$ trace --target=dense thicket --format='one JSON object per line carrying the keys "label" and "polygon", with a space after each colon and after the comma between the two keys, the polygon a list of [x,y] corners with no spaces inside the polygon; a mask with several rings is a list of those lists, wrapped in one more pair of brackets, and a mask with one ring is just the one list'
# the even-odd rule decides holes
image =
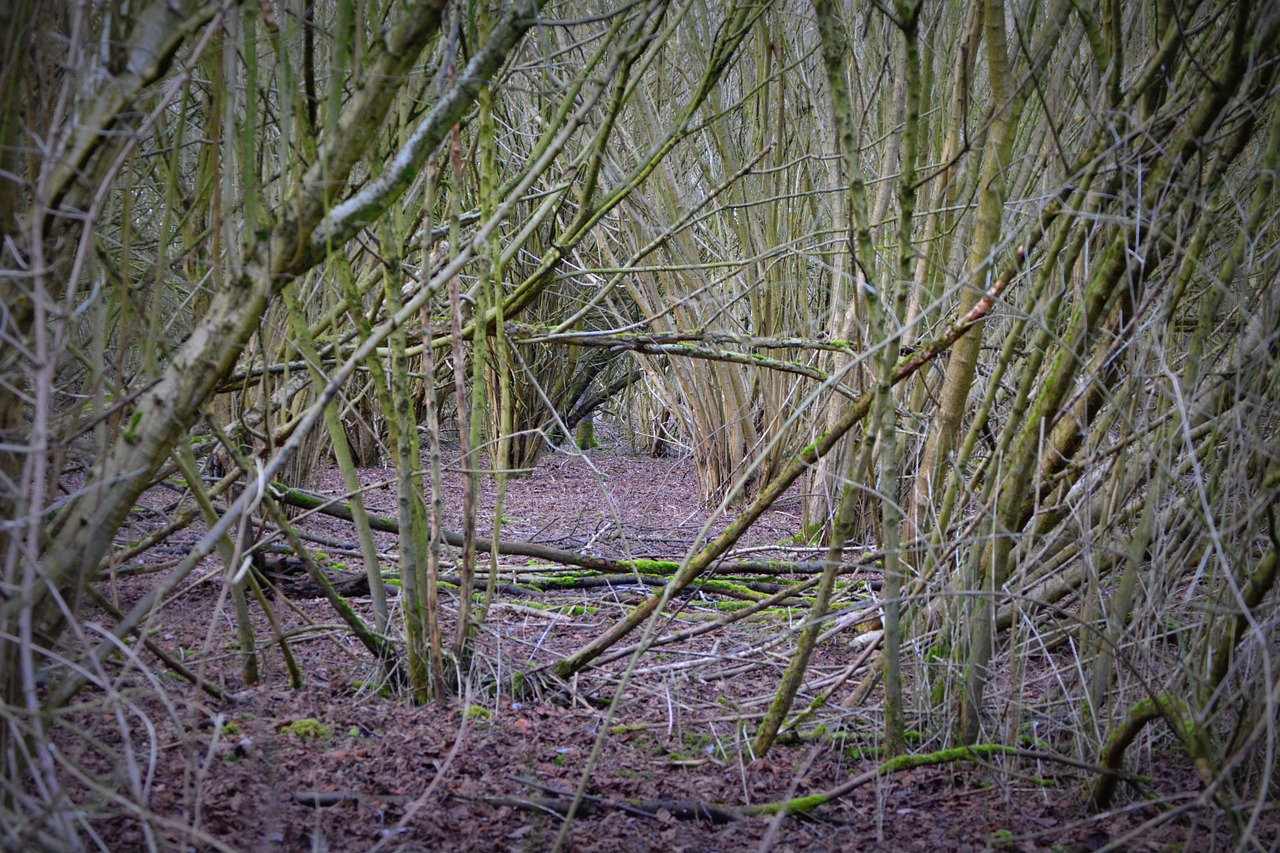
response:
{"label": "dense thicket", "polygon": [[[941,742],[1014,741],[1029,714],[1061,721],[1060,750],[1111,767],[1145,724],[1162,718],[1195,762],[1207,797],[1229,805],[1243,840],[1273,791],[1280,697],[1275,592],[1280,482],[1280,272],[1276,252],[1280,12],[1273,3],[1033,0],[866,4],[575,0],[561,4],[318,0],[161,0],[131,4],[17,1],[3,8],[0,133],[0,537],[0,685],[6,839],[70,845],[82,830],[65,795],[71,759],[45,747],[66,701],[97,691],[110,706],[112,664],[202,558],[217,553],[239,630],[244,679],[256,679],[260,640],[249,625],[252,531],[273,528],[305,559],[271,480],[301,488],[322,459],[342,469],[374,601],[368,626],[334,593],[338,613],[410,701],[441,699],[469,677],[474,635],[491,602],[479,583],[501,545],[475,523],[476,479],[517,477],[606,408],[654,450],[692,454],[704,498],[742,510],[720,537],[694,543],[671,581],[554,668],[556,676],[582,674],[724,556],[763,510],[797,482],[805,495],[805,538],[826,548],[826,567],[754,748],[763,753],[789,718],[832,603],[840,562],[854,545],[883,555],[881,654],[854,678],[847,702],[883,701],[890,749],[903,750],[904,714],[924,722]],[[209,531],[135,608],[97,634],[78,619],[102,574],[199,518]],[[403,616],[389,614],[355,468],[380,460],[396,469]],[[140,494],[177,477],[191,497],[161,533],[136,544],[119,533]],[[464,529],[450,552],[440,529],[442,440],[458,443],[467,467]],[[1033,699],[1017,689],[1028,650],[1067,652],[1073,665]],[[458,571],[457,618],[442,622],[441,559]]]}

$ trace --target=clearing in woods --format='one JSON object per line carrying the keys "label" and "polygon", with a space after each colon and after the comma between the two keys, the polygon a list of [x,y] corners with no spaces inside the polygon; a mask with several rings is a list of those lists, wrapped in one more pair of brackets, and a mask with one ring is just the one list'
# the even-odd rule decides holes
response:
{"label": "clearing in woods", "polygon": [[[1174,748],[1144,755],[1142,803],[1097,816],[1084,810],[1089,774],[1046,757],[1056,744],[1053,719],[1025,721],[1020,711],[1029,696],[1003,696],[991,704],[1026,755],[938,755],[938,763],[879,773],[882,725],[878,691],[856,708],[840,705],[867,673],[864,653],[879,625],[852,617],[874,602],[879,576],[851,550],[832,618],[843,629],[818,645],[796,708],[813,710],[763,760],[752,757],[751,740],[789,658],[803,606],[776,605],[723,629],[656,649],[644,656],[611,709],[628,658],[608,662],[565,685],[537,670],[596,636],[650,591],[643,577],[606,576],[527,558],[500,557],[494,599],[462,698],[416,708],[371,677],[377,670],[298,566],[281,554],[266,561],[277,588],[272,608],[306,681],[293,690],[262,609],[255,607],[263,684],[247,689],[240,683],[235,624],[218,585],[194,580],[182,586],[152,624],[152,640],[227,693],[219,702],[169,673],[145,652],[122,670],[114,684],[134,697],[133,758],[149,763],[149,808],[234,850],[550,850],[598,742],[600,748],[562,850],[1093,850],[1124,837],[1196,785],[1194,769]],[[699,537],[720,530],[729,519],[698,499],[691,460],[634,455],[623,438],[605,427],[602,447],[584,456],[547,454],[530,477],[510,481],[503,511],[503,537],[601,557],[679,560]],[[704,584],[672,603],[658,628],[663,636],[719,620],[802,576],[743,575],[719,586]],[[315,514],[303,521],[339,586],[366,617],[370,614],[354,537],[345,520]],[[805,561],[819,553],[787,545],[800,525],[798,496],[787,496],[753,528],[732,559]],[[126,610],[164,575],[153,551],[149,564],[129,566],[103,588],[116,606]],[[1158,850],[1223,832],[1202,817],[1124,840],[1124,850]],[[95,712],[95,699],[87,694],[71,713],[86,735],[122,747],[120,720]],[[93,826],[110,850],[143,846],[143,828],[125,809]],[[135,514],[130,537],[163,523],[184,497],[177,491],[152,490]],[[393,471],[363,469],[367,505],[374,514],[394,516]],[[804,814],[773,815],[767,805],[841,787],[852,789]],[[1043,679],[1071,677],[1049,654],[1028,662],[1027,692]],[[940,734],[909,718],[912,754],[928,756]],[[319,471],[314,490],[332,496],[343,494],[336,470]],[[494,484],[484,481],[480,532],[491,530]],[[379,549],[394,556],[396,536],[382,532]],[[175,546],[200,536],[194,527]],[[222,571],[210,557],[208,574]]]}

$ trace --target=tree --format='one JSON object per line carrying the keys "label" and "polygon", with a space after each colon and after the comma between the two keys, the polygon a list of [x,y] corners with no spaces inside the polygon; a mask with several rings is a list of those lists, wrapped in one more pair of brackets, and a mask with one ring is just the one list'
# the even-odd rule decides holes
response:
{"label": "tree", "polygon": [[[550,668],[558,676],[586,675],[643,625],[635,656],[652,644],[665,606],[726,556],[760,515],[797,484],[806,492],[806,535],[820,540],[825,568],[755,744],[760,753],[828,696],[797,713],[810,658],[829,625],[848,551],[873,547],[882,557],[883,653],[845,702],[866,702],[882,679],[890,750],[901,751],[907,716],[957,742],[1014,741],[1029,706],[992,716],[991,691],[1019,684],[1027,649],[1069,642],[1074,655],[1046,700],[1068,706],[1074,726],[1058,747],[1114,769],[1142,727],[1166,719],[1215,795],[1233,786],[1263,802],[1272,758],[1245,759],[1242,746],[1272,735],[1277,471],[1275,180],[1280,148],[1275,92],[1280,19],[1268,5],[973,0],[964,4],[634,3],[509,4],[331,0],[246,4],[157,0],[139,5],[15,3],[5,7],[0,212],[0,519],[0,689],[4,759],[23,779],[5,788],[4,810],[45,846],[73,845],[75,832],[49,732],[58,708],[88,686],[112,704],[108,660],[146,652],[198,683],[143,630],[168,592],[216,550],[249,682],[260,652],[249,608],[272,606],[256,594],[253,556],[265,535],[280,536],[326,586],[271,481],[298,487],[328,453],[342,470],[374,602],[371,627],[329,587],[330,601],[381,670],[417,702],[441,699],[470,677],[474,639],[492,601],[474,508],[479,479],[532,468],[549,441],[568,447],[576,423],[625,388],[693,454],[704,498],[739,514],[717,534],[705,530],[666,586]],[[200,544],[104,634],[89,633],[79,617],[103,573],[201,518]],[[360,499],[356,466],[375,444],[396,467],[403,624],[378,600],[383,570]],[[173,477],[191,501],[154,537],[126,544],[119,533],[141,494]],[[443,436],[453,421],[467,475],[465,529],[453,540],[441,528]],[[460,546],[459,614],[449,639],[441,609],[440,558],[449,541]],[[1175,611],[1185,646],[1170,659],[1155,644]],[[490,581],[503,543],[497,524],[490,538]]]}

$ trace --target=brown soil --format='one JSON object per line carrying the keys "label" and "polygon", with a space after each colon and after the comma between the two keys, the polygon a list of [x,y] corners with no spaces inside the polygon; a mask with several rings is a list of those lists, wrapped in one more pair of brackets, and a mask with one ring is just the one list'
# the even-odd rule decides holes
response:
{"label": "brown soil", "polygon": [[[580,785],[598,742],[602,752],[585,782],[585,799],[561,849],[576,851],[655,850],[1096,850],[1113,841],[1128,850],[1205,849],[1228,840],[1224,820],[1209,808],[1162,820],[1196,794],[1195,774],[1177,752],[1148,757],[1162,766],[1142,800],[1096,816],[1085,809],[1086,774],[1072,766],[1025,758],[955,762],[882,776],[806,816],[756,817],[725,823],[691,818],[685,808],[696,803],[744,807],[828,789],[874,767],[881,723],[877,698],[852,712],[829,706],[762,759],[751,755],[750,738],[779,681],[791,644],[760,648],[802,614],[783,609],[644,657],[611,714],[601,707],[614,697],[625,661],[585,674],[569,686],[530,676],[521,695],[510,696],[511,675],[553,660],[598,635],[646,592],[636,585],[532,595],[500,594],[486,626],[466,697],[423,707],[380,694],[370,662],[323,600],[275,601],[276,614],[286,631],[314,627],[291,642],[307,683],[290,690],[279,651],[263,652],[263,684],[247,688],[239,682],[234,623],[217,584],[189,581],[163,610],[151,636],[231,694],[220,703],[163,670],[150,656],[112,672],[123,712],[109,710],[102,693],[83,693],[56,734],[66,751],[126,796],[139,799],[168,826],[145,826],[127,807],[97,800],[92,826],[108,850],[213,848],[211,840],[244,851],[450,850],[537,851],[552,849],[563,822],[558,812]],[[714,514],[698,499],[691,462],[627,456],[614,436],[613,446],[581,458],[549,454],[531,477],[511,481],[503,512],[505,537],[600,554],[680,558]],[[808,672],[811,686],[842,673],[859,655],[856,633],[820,645]],[[799,497],[793,495],[769,512],[743,545],[761,547],[783,540],[799,528]],[[361,571],[348,524],[314,516],[305,529],[350,547],[323,547],[331,561]],[[121,574],[103,589],[120,607],[129,608],[162,574]],[[692,624],[724,613],[715,597],[697,594],[680,600],[674,621]],[[136,532],[156,526],[174,509],[177,493],[156,491],[136,514]],[[151,564],[178,556],[202,532],[193,528],[148,557]],[[373,490],[366,499],[372,511],[394,516],[394,492]],[[922,734],[912,751],[937,750],[936,723],[914,721]],[[777,549],[745,552],[752,558],[804,559],[811,554]],[[489,528],[495,487],[483,482],[482,532]],[[342,492],[335,472],[312,485],[330,495]],[[389,479],[392,471],[363,471],[368,483]],[[528,560],[503,559],[506,571],[528,567]],[[834,694],[832,706],[847,695],[857,676]],[[460,505],[450,505],[450,526],[457,527]],[[259,611],[259,638],[272,636]],[[368,616],[368,598],[352,601]]]}

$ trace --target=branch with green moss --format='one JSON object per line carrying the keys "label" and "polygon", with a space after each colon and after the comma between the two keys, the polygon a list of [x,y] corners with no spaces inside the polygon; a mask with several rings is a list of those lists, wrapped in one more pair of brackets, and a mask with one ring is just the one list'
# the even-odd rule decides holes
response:
{"label": "branch with green moss", "polygon": [[[529,542],[499,541],[497,550],[505,556],[517,556],[610,573],[637,572],[652,575],[677,575],[681,565],[680,561],[639,559],[620,560],[574,552]],[[725,575],[748,574],[777,575],[789,574],[808,575],[820,573],[826,565],[824,561],[721,561],[708,569],[708,573]],[[352,510],[344,500],[320,495],[274,482],[271,487],[272,495],[282,503],[343,520],[352,521]],[[400,534],[398,521],[386,517],[370,515],[369,520],[372,530]],[[865,560],[841,565],[840,573],[852,573],[876,568],[875,561]],[[455,531],[441,530],[442,539],[448,546],[461,547],[462,535]],[[481,551],[492,548],[492,541],[478,537],[475,544]]]}
{"label": "branch with green moss", "polygon": [[[808,814],[825,805],[880,777],[920,767],[984,758],[1004,754],[1018,755],[1023,751],[999,744],[983,744],[923,754],[898,756],[829,790],[777,802],[741,807],[691,800],[617,800],[585,795],[576,812],[580,815],[613,808],[636,816],[657,819],[661,811],[681,820],[704,820],[719,824],[734,822],[746,818],[779,814]],[[571,803],[572,793],[533,779],[515,777],[515,781],[553,796],[533,798],[502,797],[483,800],[492,804],[534,811],[565,814]]]}
{"label": "branch with green moss", "polygon": [[1145,698],[1134,705],[1123,723],[1109,735],[1101,757],[1100,775],[1090,800],[1096,809],[1106,809],[1113,799],[1121,776],[1125,752],[1148,723],[1163,717],[1178,737],[1202,778],[1210,776],[1209,748],[1203,727],[1198,724],[1187,702],[1182,698],[1168,694],[1162,694]]}
{"label": "branch with green moss", "polygon": [[[584,589],[640,584],[653,587],[663,587],[670,578],[655,575],[619,573],[597,574],[592,573],[564,576],[518,577],[516,582],[543,591],[551,590]],[[764,584],[756,582],[708,579],[699,584],[697,591],[746,601],[757,602],[781,591],[778,584]]]}
{"label": "branch with green moss", "polygon": [[[1101,759],[1103,773],[1095,785],[1091,800],[1096,809],[1106,809],[1114,798],[1126,751],[1148,723],[1163,717],[1178,738],[1205,784],[1212,782],[1211,750],[1208,731],[1196,718],[1185,699],[1167,694],[1146,697],[1132,707],[1124,722],[1111,732],[1104,747]],[[1280,540],[1273,513],[1270,520],[1272,541],[1276,546],[1247,577],[1240,597],[1248,611],[1256,608],[1275,583]],[[1206,686],[1211,693],[1227,675],[1230,660],[1248,622],[1245,612],[1236,613],[1214,648],[1214,660]]]}

